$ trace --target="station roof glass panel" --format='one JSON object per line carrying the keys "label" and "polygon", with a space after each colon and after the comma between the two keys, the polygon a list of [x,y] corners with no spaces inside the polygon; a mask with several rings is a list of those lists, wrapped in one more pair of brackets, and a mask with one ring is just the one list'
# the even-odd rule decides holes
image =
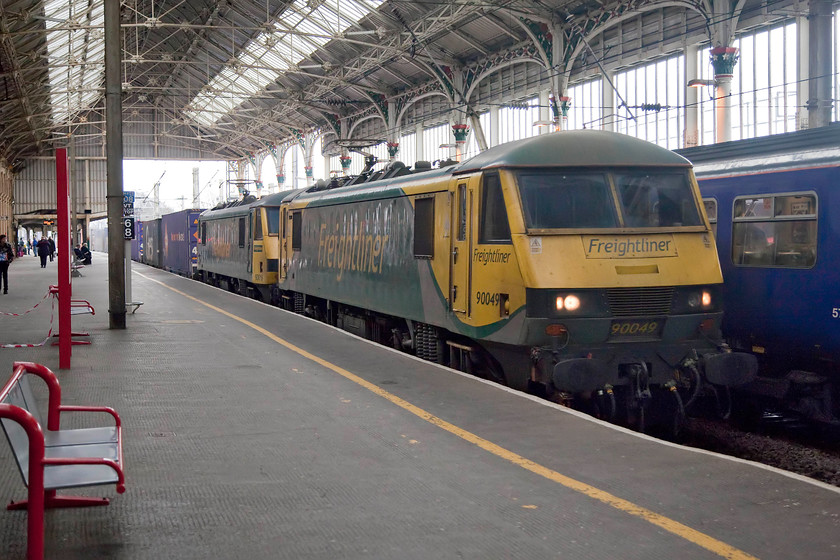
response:
{"label": "station roof glass panel", "polygon": [[102,84],[104,77],[104,3],[74,0],[47,0],[44,4],[44,16],[47,32],[46,37],[49,66],[49,81],[53,123],[60,124],[68,122],[74,115],[95,105],[101,96]]}
{"label": "station roof glass panel", "polygon": [[260,34],[194,97],[185,113],[197,123],[211,126],[228,113],[266,87],[284,73],[290,70],[317,50],[358,22],[381,5],[384,0],[294,0],[272,25],[273,29]]}

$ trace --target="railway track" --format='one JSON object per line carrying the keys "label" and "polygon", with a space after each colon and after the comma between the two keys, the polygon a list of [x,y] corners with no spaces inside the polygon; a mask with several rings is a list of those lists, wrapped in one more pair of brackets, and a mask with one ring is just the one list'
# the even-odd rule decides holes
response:
{"label": "railway track", "polygon": [[840,425],[818,424],[791,418],[786,421],[780,416],[763,418],[756,428],[762,432],[748,431],[728,422],[702,418],[688,418],[683,444],[753,461],[792,472],[836,486],[840,486]]}

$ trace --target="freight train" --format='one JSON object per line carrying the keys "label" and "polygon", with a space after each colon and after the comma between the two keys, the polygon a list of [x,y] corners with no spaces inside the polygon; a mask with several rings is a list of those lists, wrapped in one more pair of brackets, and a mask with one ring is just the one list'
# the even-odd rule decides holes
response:
{"label": "freight train", "polygon": [[188,209],[164,215],[160,218],[138,222],[135,227],[135,237],[131,244],[131,259],[184,276],[193,277],[197,271],[198,218],[203,209]]}
{"label": "freight train", "polygon": [[837,123],[821,128],[679,151],[693,163],[702,195],[716,235],[725,285],[722,302],[727,310],[722,324],[724,337],[735,348],[758,355],[762,366],[761,376],[748,388],[812,419],[836,422],[840,397],[840,207],[840,127]]}
{"label": "freight train", "polygon": [[213,208],[198,217],[197,279],[324,320],[346,330],[442,364],[538,394],[641,429],[652,424],[678,429],[687,407],[700,394],[742,385],[754,377],[757,363],[751,354],[731,351],[721,338],[722,278],[716,247],[690,163],[672,152],[624,135],[588,130],[543,135],[498,146],[464,162],[433,170],[411,170],[396,162],[356,177]]}

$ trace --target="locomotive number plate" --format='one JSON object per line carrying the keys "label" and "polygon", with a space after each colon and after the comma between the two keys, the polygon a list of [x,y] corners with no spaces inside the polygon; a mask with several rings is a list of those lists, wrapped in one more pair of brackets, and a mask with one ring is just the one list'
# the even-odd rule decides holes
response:
{"label": "locomotive number plate", "polygon": [[613,320],[610,327],[610,340],[623,339],[631,339],[635,340],[644,339],[660,339],[666,318],[631,319]]}

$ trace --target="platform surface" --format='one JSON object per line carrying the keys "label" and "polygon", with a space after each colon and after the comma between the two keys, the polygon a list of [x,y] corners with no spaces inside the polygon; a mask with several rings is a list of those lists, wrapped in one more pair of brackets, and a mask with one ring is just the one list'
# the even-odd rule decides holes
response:
{"label": "platform surface", "polygon": [[[575,415],[559,406],[501,388],[364,341],[320,323],[133,262],[132,300],[144,302],[122,330],[109,330],[107,256],[97,252],[73,283],[73,297],[90,300],[97,314],[73,316],[73,331],[88,331],[91,346],[73,346],[72,368],[58,371],[58,346],[0,349],[0,377],[10,376],[13,360],[42,362],[59,374],[65,404],[112,405],[123,417],[127,492],[118,496],[112,487],[79,490],[81,494],[113,498],[109,507],[48,511],[46,518],[47,559],[326,559],[349,558],[416,559],[696,559],[737,558],[834,560],[840,557],[840,491],[755,465],[658,442]],[[11,264],[9,295],[0,295],[0,313],[30,310],[56,281],[56,261],[43,270],[31,255]],[[0,344],[41,342],[50,330],[50,299],[20,318],[0,314]],[[0,510],[0,558],[17,560],[25,557],[26,513]],[[26,497],[8,445],[0,446],[0,500]],[[65,427],[87,427],[69,414],[61,420]]]}

